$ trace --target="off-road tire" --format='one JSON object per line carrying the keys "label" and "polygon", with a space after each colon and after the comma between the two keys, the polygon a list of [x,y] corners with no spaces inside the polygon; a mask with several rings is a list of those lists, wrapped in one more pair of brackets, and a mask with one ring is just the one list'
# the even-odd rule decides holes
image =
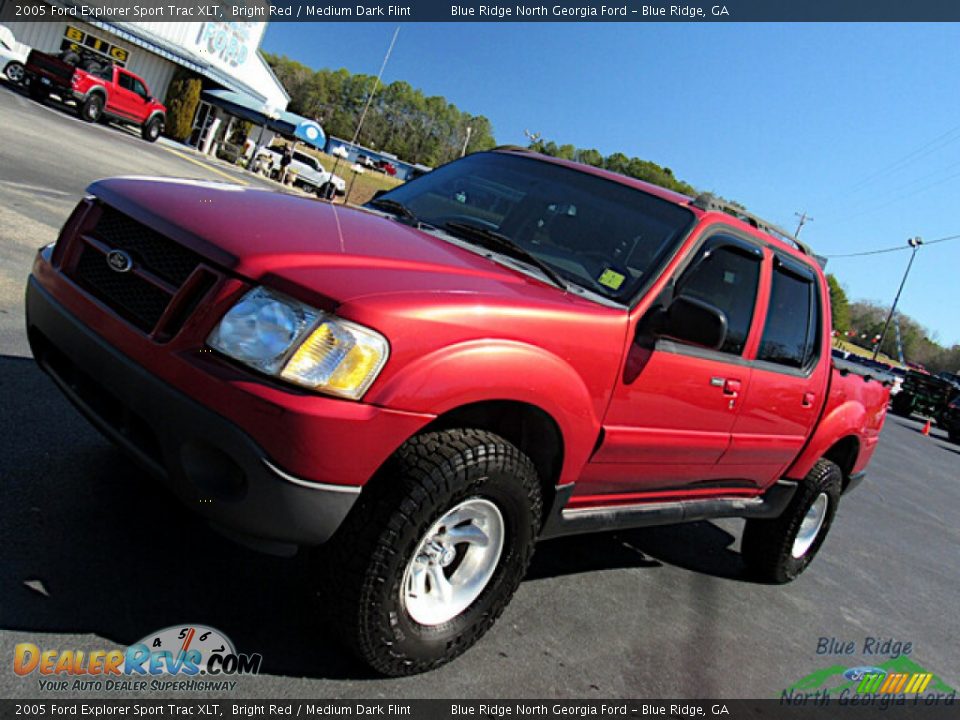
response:
{"label": "off-road tire", "polygon": [[80,118],[86,122],[93,123],[99,121],[103,114],[104,100],[100,94],[94,93],[85,98],[78,108],[78,114]]}
{"label": "off-road tire", "polygon": [[[801,483],[784,513],[776,519],[747,519],[741,543],[741,553],[748,568],[757,579],[766,582],[781,584],[792,581],[804,571],[821,547],[828,533],[839,502],[842,486],[842,473],[836,463],[821,458],[814,466]],[[805,516],[821,493],[827,496],[828,506],[818,533],[805,553],[798,558],[792,556],[793,545]]]}
{"label": "off-road tire", "polygon": [[901,391],[891,400],[891,411],[896,415],[908,418],[912,415],[914,407],[914,400],[912,396],[906,394]]}
{"label": "off-road tire", "polygon": [[[324,576],[328,576],[330,623],[348,648],[381,674],[392,676],[410,675],[436,668],[456,658],[480,639],[500,616],[527,571],[541,523],[542,499],[537,473],[530,459],[497,434],[475,429],[455,429],[422,434],[407,441],[361,494],[354,509],[320,555]],[[405,568],[425,535],[438,519],[459,503],[476,497],[493,502],[504,520],[504,545],[492,577],[479,595],[462,613],[439,625],[421,625],[411,618],[401,597]]]}
{"label": "off-road tire", "polygon": [[141,135],[144,140],[151,143],[156,141],[160,135],[163,129],[163,120],[157,116],[148,120],[141,128]]}

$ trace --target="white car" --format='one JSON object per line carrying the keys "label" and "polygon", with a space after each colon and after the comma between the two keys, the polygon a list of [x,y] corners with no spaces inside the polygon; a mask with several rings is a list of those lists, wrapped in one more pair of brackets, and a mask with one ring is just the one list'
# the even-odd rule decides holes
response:
{"label": "white car", "polygon": [[[346,191],[346,184],[343,178],[336,176],[325,170],[318,160],[310,155],[295,150],[290,167],[296,171],[295,185],[302,187],[305,191],[322,193],[326,184],[331,183],[339,195],[344,195]],[[262,149],[258,155],[261,167],[266,167],[271,170],[279,170],[283,152],[282,148],[272,147]]]}
{"label": "white car", "polygon": [[0,69],[5,77],[14,84],[23,83],[25,76],[24,68],[30,47],[16,41],[12,32],[8,27],[0,25]]}

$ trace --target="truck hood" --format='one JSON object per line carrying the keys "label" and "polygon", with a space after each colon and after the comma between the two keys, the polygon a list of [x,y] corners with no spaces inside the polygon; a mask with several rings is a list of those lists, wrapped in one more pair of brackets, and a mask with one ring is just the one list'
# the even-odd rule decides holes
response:
{"label": "truck hood", "polygon": [[595,305],[431,235],[387,217],[294,195],[215,182],[159,178],[115,178],[94,182],[87,190],[108,204],[197,251],[215,263],[250,280],[283,289],[296,288],[299,296],[317,294],[338,304],[373,295],[404,293],[467,293],[499,297],[503,301],[521,302]]}

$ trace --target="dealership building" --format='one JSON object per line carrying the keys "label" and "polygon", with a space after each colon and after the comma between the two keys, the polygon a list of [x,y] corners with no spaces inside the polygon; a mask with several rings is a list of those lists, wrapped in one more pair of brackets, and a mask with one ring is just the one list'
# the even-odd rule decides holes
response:
{"label": "dealership building", "polygon": [[259,49],[267,22],[106,22],[80,16],[77,6],[67,0],[50,0],[46,17],[64,18],[53,20],[24,21],[16,16],[16,3],[11,0],[0,0],[0,23],[11,29],[17,41],[44,52],[57,53],[67,49],[82,48],[84,52],[100,55],[142,77],[152,95],[163,101],[177,68],[184,68],[202,79],[204,88],[188,142],[204,152],[214,152],[214,139],[238,117],[266,129],[261,140],[269,140],[274,132],[290,135],[302,118],[285,111],[290,98],[260,53]]}

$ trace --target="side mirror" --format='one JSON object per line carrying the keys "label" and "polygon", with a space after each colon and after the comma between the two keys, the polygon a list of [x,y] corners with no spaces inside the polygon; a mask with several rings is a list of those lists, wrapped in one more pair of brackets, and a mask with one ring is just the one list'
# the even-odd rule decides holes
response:
{"label": "side mirror", "polygon": [[374,193],[371,199],[371,200],[375,200],[386,194],[389,191],[385,189],[379,189],[374,192]]}
{"label": "side mirror", "polygon": [[727,333],[727,319],[725,313],[711,304],[693,297],[681,294],[675,298],[665,312],[660,324],[658,335],[683,342],[711,349],[719,349],[724,343]]}

